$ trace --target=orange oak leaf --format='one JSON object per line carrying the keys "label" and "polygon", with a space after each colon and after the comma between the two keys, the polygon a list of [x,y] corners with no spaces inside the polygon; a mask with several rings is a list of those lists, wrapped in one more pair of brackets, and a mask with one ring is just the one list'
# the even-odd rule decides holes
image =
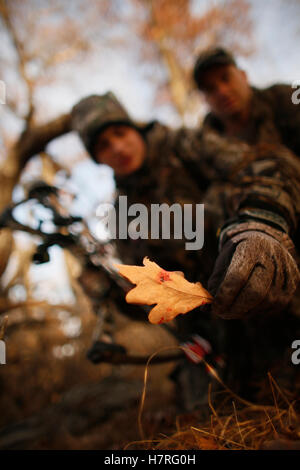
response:
{"label": "orange oak leaf", "polygon": [[154,262],[145,257],[143,261],[144,266],[124,265],[115,265],[119,270],[119,274],[127,279],[136,286],[129,291],[126,296],[127,303],[150,305],[156,304],[147,317],[152,324],[158,324],[172,320],[179,314],[184,314],[201,305],[212,302],[213,298],[209,292],[203,288],[199,282],[195,283],[191,283],[185,279],[181,272],[173,272],[164,270]]}

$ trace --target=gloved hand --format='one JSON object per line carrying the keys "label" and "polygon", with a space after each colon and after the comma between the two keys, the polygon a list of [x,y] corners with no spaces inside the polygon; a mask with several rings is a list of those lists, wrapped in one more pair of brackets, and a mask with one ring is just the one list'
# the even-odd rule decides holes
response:
{"label": "gloved hand", "polygon": [[300,276],[297,264],[293,256],[295,249],[292,241],[288,235],[270,226],[260,222],[250,221],[235,226],[231,229],[227,230],[225,240],[215,264],[213,272],[208,283],[208,289],[215,297],[211,306],[212,312],[226,319],[239,318],[244,318],[257,313],[274,313],[282,310],[290,301],[296,289]]}

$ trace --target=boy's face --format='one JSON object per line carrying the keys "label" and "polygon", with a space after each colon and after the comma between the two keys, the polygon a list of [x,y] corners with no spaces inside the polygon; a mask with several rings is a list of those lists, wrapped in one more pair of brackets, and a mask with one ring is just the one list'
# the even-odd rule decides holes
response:
{"label": "boy's face", "polygon": [[97,163],[107,164],[115,171],[116,176],[125,176],[131,174],[142,166],[146,155],[146,144],[140,133],[132,127],[124,124],[112,124],[100,133],[95,143],[94,152]]}
{"label": "boy's face", "polygon": [[201,90],[204,94],[207,102],[215,115],[222,119],[230,118],[246,111],[249,105],[252,93],[252,89],[249,85],[246,73],[233,65],[216,65],[205,72],[203,76]]}

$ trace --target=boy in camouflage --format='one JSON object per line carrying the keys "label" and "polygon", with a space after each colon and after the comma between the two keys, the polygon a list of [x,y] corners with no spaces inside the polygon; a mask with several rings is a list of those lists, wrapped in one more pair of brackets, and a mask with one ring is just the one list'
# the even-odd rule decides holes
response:
{"label": "boy in camouflage", "polygon": [[[95,162],[110,164],[115,171],[117,185],[129,198],[129,204],[143,201],[147,204],[159,202],[205,202],[206,231],[204,249],[199,253],[193,253],[191,266],[195,270],[190,280],[201,280],[215,297],[210,309],[198,309],[179,321],[179,325],[186,322],[194,333],[207,330],[217,350],[223,353],[227,362],[225,381],[243,394],[243,386],[249,389],[249,380],[262,378],[271,365],[281,360],[283,367],[290,367],[289,357],[284,355],[299,330],[299,320],[287,308],[294,296],[300,278],[297,262],[297,253],[293,242],[299,225],[300,207],[300,161],[284,147],[268,145],[250,146],[234,139],[229,142],[212,129],[206,131],[183,129],[173,131],[155,122],[147,126],[140,126],[133,122],[115,97],[110,94],[88,97],[77,104],[72,111],[73,129],[77,131]],[[142,241],[143,248],[136,243],[133,251],[129,249],[130,241],[126,240],[123,261],[127,263],[137,263],[137,251],[140,264],[143,255],[147,255],[167,269],[182,269],[188,274],[188,254],[181,250],[168,250],[166,241],[151,248],[151,240]],[[202,398],[199,368],[193,365],[181,368],[177,378],[180,383],[195,381],[195,392],[185,397],[186,407],[192,408],[200,403]],[[117,240],[119,247],[125,241]]]}

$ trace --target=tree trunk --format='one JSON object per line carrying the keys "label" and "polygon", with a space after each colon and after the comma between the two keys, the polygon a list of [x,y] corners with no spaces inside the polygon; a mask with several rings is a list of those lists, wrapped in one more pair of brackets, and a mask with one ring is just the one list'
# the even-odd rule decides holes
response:
{"label": "tree trunk", "polygon": [[[44,150],[48,142],[70,131],[70,114],[65,114],[46,124],[27,128],[21,135],[19,139],[9,152],[5,161],[0,169],[0,183],[1,189],[0,208],[1,213],[7,206],[11,204],[13,189],[18,182],[21,174],[26,164],[33,156],[38,154]],[[12,232],[8,229],[2,229],[0,233],[0,277],[6,268],[12,249]]]}

